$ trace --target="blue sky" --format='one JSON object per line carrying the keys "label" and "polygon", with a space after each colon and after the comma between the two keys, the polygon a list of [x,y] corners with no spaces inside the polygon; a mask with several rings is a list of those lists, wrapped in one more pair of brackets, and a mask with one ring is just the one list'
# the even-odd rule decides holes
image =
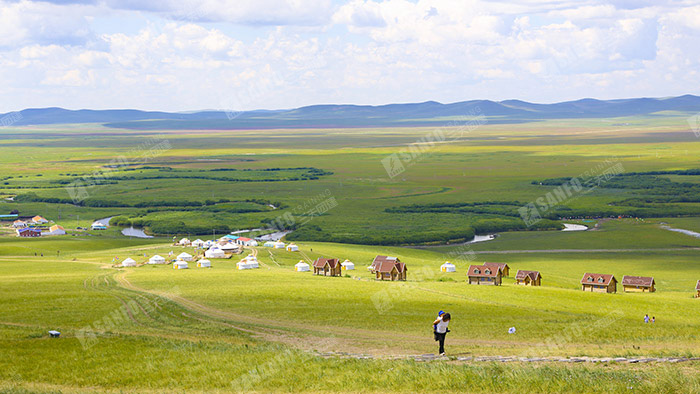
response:
{"label": "blue sky", "polygon": [[610,1],[524,0],[511,2],[470,0],[205,0],[201,1],[181,0],[78,0],[30,1],[0,0],[0,112],[36,107],[59,106],[67,108],[131,108],[176,111],[207,109],[243,110],[289,108],[322,103],[380,104],[398,102],[524,99],[535,102],[552,102],[591,97],[603,99],[646,96],[660,97],[700,92],[700,1],[628,0]]}

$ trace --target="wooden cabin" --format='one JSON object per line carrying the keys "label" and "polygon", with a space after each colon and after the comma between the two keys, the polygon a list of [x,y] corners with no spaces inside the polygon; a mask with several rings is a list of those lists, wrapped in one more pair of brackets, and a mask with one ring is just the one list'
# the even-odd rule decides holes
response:
{"label": "wooden cabin", "polygon": [[40,237],[42,234],[40,229],[30,227],[26,227],[24,228],[20,228],[16,229],[16,232],[19,237]]}
{"label": "wooden cabin", "polygon": [[653,277],[629,276],[623,276],[621,284],[622,284],[624,292],[655,292],[655,282]]}
{"label": "wooden cabin", "polygon": [[401,262],[397,259],[393,260],[390,259],[379,262],[379,266],[376,266],[374,272],[377,280],[406,281],[407,268],[405,264]]}
{"label": "wooden cabin", "polygon": [[585,273],[581,281],[582,289],[584,291],[594,292],[609,293],[616,293],[617,289],[617,281],[613,275],[603,274]]}
{"label": "wooden cabin", "polygon": [[695,287],[696,293],[695,298],[700,298],[700,280],[698,280]]}
{"label": "wooden cabin", "polygon": [[314,261],[313,266],[315,275],[334,276],[341,276],[341,265],[338,259],[319,258]]}
{"label": "wooden cabin", "polygon": [[388,261],[394,264],[396,263],[400,263],[400,260],[396,257],[377,255],[369,267],[372,273],[376,273],[377,269],[383,262]]}
{"label": "wooden cabin", "polygon": [[495,263],[485,262],[484,265],[487,266],[491,267],[495,267],[501,270],[501,275],[504,277],[509,277],[509,266],[505,263]]}
{"label": "wooden cabin", "polygon": [[516,282],[515,283],[519,285],[541,286],[541,276],[539,271],[518,270],[515,278]]}
{"label": "wooden cabin", "polygon": [[467,275],[469,284],[484,285],[501,285],[502,277],[502,270],[498,267],[486,265],[470,265]]}

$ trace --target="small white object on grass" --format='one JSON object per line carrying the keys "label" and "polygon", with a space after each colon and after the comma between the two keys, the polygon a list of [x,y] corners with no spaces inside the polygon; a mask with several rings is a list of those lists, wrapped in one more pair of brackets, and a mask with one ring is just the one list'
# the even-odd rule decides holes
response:
{"label": "small white object on grass", "polygon": [[515,327],[511,327],[508,329],[508,333],[510,334],[514,334],[516,332],[516,328]]}
{"label": "small white object on grass", "polygon": [[49,333],[50,337],[58,337],[60,336],[60,332],[54,330],[50,330]]}

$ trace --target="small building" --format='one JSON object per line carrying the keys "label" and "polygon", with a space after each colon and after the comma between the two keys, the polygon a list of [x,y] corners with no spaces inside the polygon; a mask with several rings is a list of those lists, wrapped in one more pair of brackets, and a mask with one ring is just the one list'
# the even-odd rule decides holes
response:
{"label": "small building", "polygon": [[61,226],[59,225],[54,225],[49,228],[49,231],[48,231],[44,234],[49,235],[65,235],[66,233],[65,229]]}
{"label": "small building", "polygon": [[196,240],[191,242],[191,245],[196,248],[203,247],[205,243],[206,242],[200,239],[196,239]]}
{"label": "small building", "polygon": [[467,275],[469,284],[484,285],[492,285],[496,286],[501,285],[502,279],[502,272],[501,268],[493,265],[470,265]]}
{"label": "small building", "polygon": [[276,249],[285,249],[286,245],[284,242],[278,242],[280,241],[276,242],[275,242],[273,246]]}
{"label": "small building", "polygon": [[167,260],[163,257],[159,255],[155,255],[148,259],[148,264],[164,264],[166,261]]}
{"label": "small building", "polygon": [[493,267],[495,267],[501,270],[501,275],[504,277],[509,277],[509,266],[505,263],[494,263],[486,262],[482,265]]}
{"label": "small building", "polygon": [[13,228],[23,228],[27,227],[27,223],[21,220],[15,220],[12,225]]}
{"label": "small building", "polygon": [[205,252],[204,254],[205,258],[226,258],[226,254],[225,253],[222,249],[218,248],[211,248]]}
{"label": "small building", "polygon": [[240,237],[233,241],[240,245],[245,246],[251,247],[258,246],[258,242],[253,239],[244,237]]}
{"label": "small building", "polygon": [[33,228],[29,227],[24,227],[26,228],[20,228],[16,229],[16,232],[19,237],[41,237],[42,234],[40,229]]}
{"label": "small building", "polygon": [[188,269],[188,264],[186,261],[178,260],[173,263],[173,269]]}
{"label": "small building", "polygon": [[346,259],[341,265],[342,268],[340,269],[351,270],[355,270],[355,266],[354,263],[349,260]]}
{"label": "small building", "polygon": [[379,267],[384,261],[388,261],[395,264],[401,261],[396,257],[377,255],[374,259],[370,266],[367,268],[373,273],[375,273],[378,266]]}
{"label": "small building", "polygon": [[290,243],[286,248],[287,251],[294,252],[298,252],[299,250],[298,246],[292,243]]}
{"label": "small building", "polygon": [[313,266],[315,275],[334,276],[341,276],[341,266],[338,259],[319,258],[314,261]]}
{"label": "small building", "polygon": [[456,266],[448,261],[446,261],[440,268],[442,272],[456,272]]}
{"label": "small building", "polygon": [[375,267],[375,276],[377,280],[406,281],[407,268],[405,264],[397,259],[394,260],[388,259],[380,262],[378,266]]}
{"label": "small building", "polygon": [[193,256],[185,252],[183,252],[177,256],[177,259],[185,261],[191,261],[193,260]]}
{"label": "small building", "polygon": [[191,245],[191,241],[187,238],[182,238],[181,240],[177,242],[177,245],[184,246],[189,246]]}
{"label": "small building", "polygon": [[621,282],[624,292],[655,292],[655,282],[653,277],[632,276],[624,275]]}
{"label": "small building", "polygon": [[205,259],[200,259],[197,263],[197,267],[202,268],[211,268],[211,263],[209,260]]}
{"label": "small building", "polygon": [[106,230],[107,228],[108,227],[104,224],[98,221],[97,221],[93,223],[92,222],[91,229],[94,230]]}
{"label": "small building", "polygon": [[594,292],[609,293],[616,293],[617,289],[617,281],[613,275],[607,274],[603,274],[585,273],[581,281],[582,289],[584,291]]}
{"label": "small building", "polygon": [[519,270],[516,274],[515,280],[517,285],[521,285],[540,286],[541,284],[541,276],[539,271]]}
{"label": "small building", "polygon": [[263,247],[274,248],[275,244],[275,242],[273,241],[268,241],[263,244]]}
{"label": "small building", "polygon": [[309,264],[303,261],[299,261],[294,267],[295,271],[300,272],[308,272],[310,271],[310,267]]}
{"label": "small building", "polygon": [[121,264],[122,267],[135,267],[137,264],[137,262],[131,258],[126,258],[128,259],[123,260]]}
{"label": "small building", "polygon": [[37,216],[39,215],[35,216],[31,219],[32,223],[39,224],[44,224],[49,222],[49,221],[41,216]]}

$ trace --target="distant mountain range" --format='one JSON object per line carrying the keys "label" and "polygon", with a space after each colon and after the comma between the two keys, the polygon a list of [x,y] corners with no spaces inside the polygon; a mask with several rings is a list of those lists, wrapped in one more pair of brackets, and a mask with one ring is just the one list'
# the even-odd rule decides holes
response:
{"label": "distant mountain range", "polygon": [[487,117],[489,123],[518,123],[549,119],[602,118],[648,115],[653,116],[663,111],[690,113],[700,112],[700,97],[691,95],[668,98],[640,98],[609,100],[586,99],[550,104],[538,104],[517,100],[494,101],[486,100],[476,100],[445,104],[432,101],[417,103],[374,106],[356,105],[316,105],[287,110],[264,110],[237,112],[218,111],[214,110],[185,113],[157,112],[134,110],[68,110],[60,108],[27,109],[20,111],[21,117],[14,113],[0,114],[0,125],[11,123],[15,126],[94,123],[116,128],[143,130],[170,129],[237,129],[369,127],[426,126],[447,124],[451,119],[457,122],[477,116]]}

